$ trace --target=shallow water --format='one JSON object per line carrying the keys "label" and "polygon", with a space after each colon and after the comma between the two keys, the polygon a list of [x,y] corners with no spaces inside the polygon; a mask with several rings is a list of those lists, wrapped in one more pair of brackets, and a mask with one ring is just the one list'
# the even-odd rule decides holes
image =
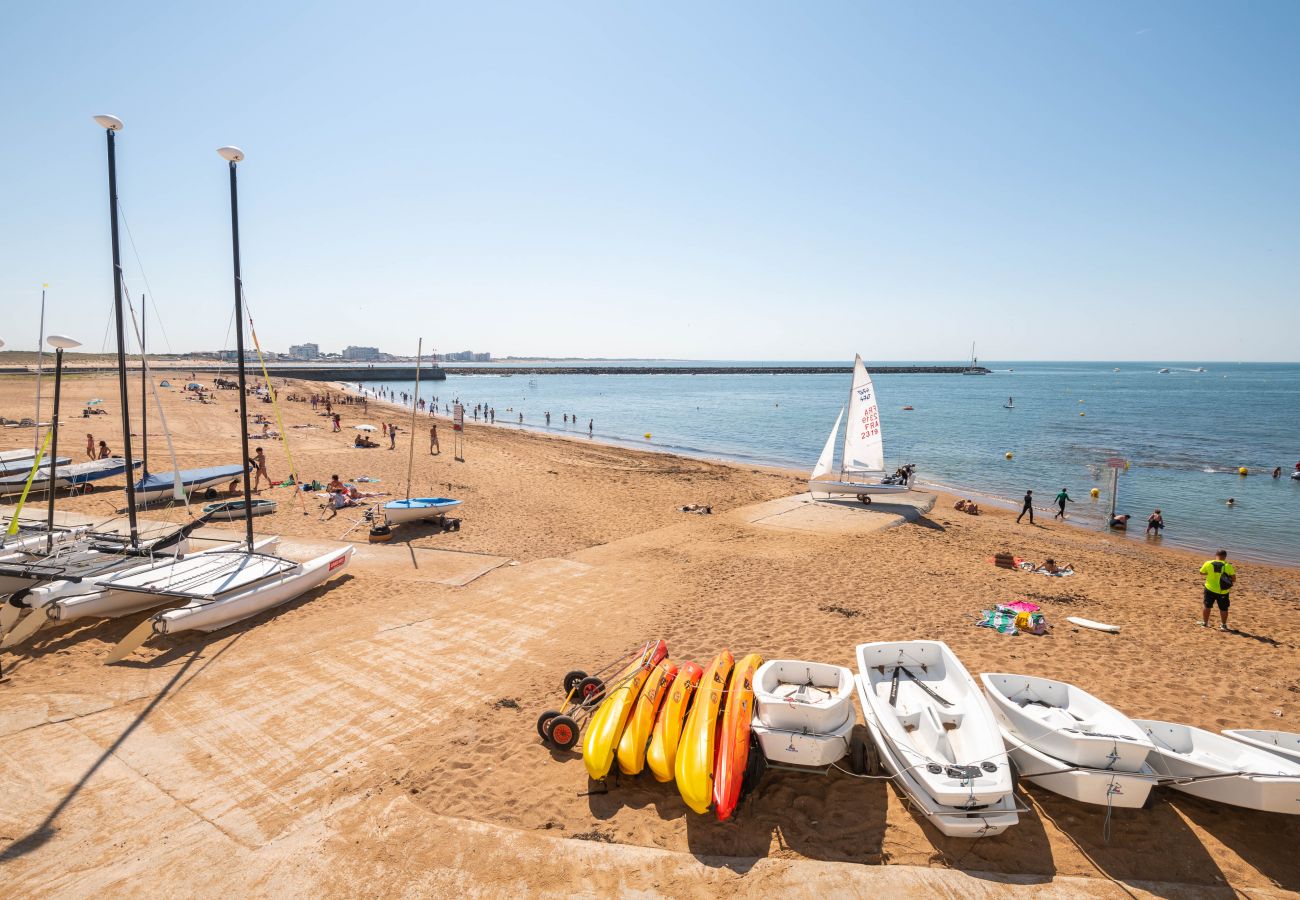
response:
{"label": "shallow water", "polygon": [[[1044,509],[1063,485],[1077,502],[1068,507],[1069,518],[1100,528],[1109,507],[1109,457],[1119,456],[1131,461],[1120,477],[1118,511],[1133,515],[1132,539],[1142,539],[1147,514],[1159,506],[1168,525],[1164,542],[1208,550],[1224,545],[1232,555],[1300,563],[1300,530],[1293,517],[1300,504],[1300,481],[1287,477],[1300,456],[1300,364],[1212,364],[1201,374],[1185,363],[990,363],[992,375],[877,375],[888,467],[915,461],[923,480],[1015,500],[1029,487]],[[810,469],[848,393],[849,375],[464,375],[421,385],[422,396],[496,406],[498,425],[516,425],[522,411],[525,427],[544,428],[544,412],[552,412],[551,431],[586,434],[588,420],[594,419],[594,438],[674,452]],[[410,381],[383,384],[394,391],[412,390]],[[579,426],[562,422],[563,414],[575,415]],[[1282,478],[1270,478],[1271,469],[1281,466]],[[1249,477],[1236,474],[1239,466],[1249,467]],[[1094,486],[1102,495],[1095,501],[1088,496]],[[1013,396],[1015,409],[1003,408]]]}

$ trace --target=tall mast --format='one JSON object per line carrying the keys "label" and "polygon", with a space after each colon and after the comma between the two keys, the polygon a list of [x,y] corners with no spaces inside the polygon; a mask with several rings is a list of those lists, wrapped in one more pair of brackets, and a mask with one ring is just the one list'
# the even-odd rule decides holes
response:
{"label": "tall mast", "polygon": [[141,294],[140,333],[140,344],[142,375],[142,393],[141,397],[142,421],[141,449],[142,455],[142,477],[148,478],[147,446],[148,390],[148,377],[146,355],[145,317],[146,313],[145,294]]}
{"label": "tall mast", "polygon": [[408,470],[406,482],[406,498],[409,507],[413,466],[413,457],[416,438],[416,417],[419,398],[420,366],[422,355],[422,338],[420,338],[417,347],[417,360],[414,395],[412,402],[411,429],[410,449],[408,455]]}
{"label": "tall mast", "polygon": [[39,450],[41,397],[41,384],[43,368],[43,349],[45,341],[44,329],[45,321],[46,288],[43,284],[41,302],[40,319],[38,341],[38,366],[36,382],[36,426],[33,433],[33,451]]}
{"label": "tall mast", "polygon": [[139,540],[135,498],[134,469],[132,462],[131,440],[126,373],[124,316],[122,292],[122,270],[120,258],[115,156],[115,133],[123,127],[122,122],[114,117],[105,115],[95,117],[98,124],[105,128],[107,142],[114,297],[118,366],[119,395],[123,436],[123,448],[126,478],[127,511],[132,549],[138,547]]}
{"label": "tall mast", "polygon": [[234,147],[222,147],[217,152],[228,161],[230,189],[235,306],[237,366],[240,416],[241,445],[244,462],[242,482],[245,514],[245,537],[250,554],[254,546],[252,515],[250,474],[248,465],[249,457],[249,442],[247,414],[245,359],[244,355],[242,285],[238,222],[237,177],[237,163],[245,158],[242,151]]}

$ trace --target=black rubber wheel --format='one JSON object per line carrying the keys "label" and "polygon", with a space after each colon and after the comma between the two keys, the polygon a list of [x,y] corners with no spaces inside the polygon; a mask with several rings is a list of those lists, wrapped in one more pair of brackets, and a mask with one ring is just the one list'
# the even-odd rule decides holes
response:
{"label": "black rubber wheel", "polygon": [[869,505],[873,502],[869,495],[859,495],[858,497],[859,501],[865,505]]}
{"label": "black rubber wheel", "polygon": [[216,499],[218,495],[218,491],[214,488],[210,487],[204,491],[204,498],[210,500]]}
{"label": "black rubber wheel", "polygon": [[548,710],[540,715],[537,721],[537,729],[540,736],[543,740],[549,741],[550,737],[549,730],[551,721],[561,715],[558,711]]}
{"label": "black rubber wheel", "polygon": [[563,688],[566,694],[570,692],[584,679],[588,677],[586,672],[579,670],[569,671],[564,677],[563,682]]}
{"label": "black rubber wheel", "polygon": [[750,746],[745,773],[743,777],[740,798],[744,799],[756,789],[767,771],[767,761],[757,736],[751,730]]}
{"label": "black rubber wheel", "polygon": [[562,715],[557,715],[548,725],[549,739],[552,746],[559,750],[569,750],[577,743],[579,736],[579,728],[577,724],[572,718]]}
{"label": "black rubber wheel", "polygon": [[880,773],[880,765],[878,753],[874,743],[865,729],[860,726],[854,729],[850,740],[849,755],[849,767],[854,774],[863,775],[876,775]]}
{"label": "black rubber wheel", "polygon": [[589,676],[580,680],[577,687],[577,695],[582,705],[588,707],[593,706],[603,700],[605,693],[605,684],[599,677]]}

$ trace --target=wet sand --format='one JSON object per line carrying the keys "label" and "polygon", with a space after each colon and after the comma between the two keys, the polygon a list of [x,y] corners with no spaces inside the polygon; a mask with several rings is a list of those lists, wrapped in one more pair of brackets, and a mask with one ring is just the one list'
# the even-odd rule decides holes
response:
{"label": "wet sand", "polygon": [[[941,494],[930,513],[848,510],[832,528],[770,517],[770,503],[805,490],[799,474],[688,459],[524,432],[508,425],[467,425],[465,463],[452,460],[450,424],[438,419],[442,455],[429,455],[426,417],[417,432],[415,492],[464,499],[460,532],[414,526],[385,545],[367,545],[364,526],[348,536],[364,544],[346,574],[291,605],[212,635],[181,635],[148,645],[122,665],[101,665],[111,645],[143,617],[66,625],[1,656],[8,680],[0,684],[0,871],[12,896],[138,893],[339,895],[409,893],[856,893],[996,895],[1054,889],[1061,894],[1268,895],[1300,890],[1296,817],[1237,810],[1160,789],[1147,810],[1115,810],[1104,842],[1105,812],[1023,784],[1018,793],[1030,810],[1006,835],[972,841],[945,838],[915,817],[889,783],[772,771],[727,825],[687,812],[674,788],[647,777],[611,779],[608,792],[592,790],[579,757],[551,752],[536,738],[535,717],[563,700],[558,686],[566,670],[601,668],[649,637],[666,637],[674,659],[707,662],[720,648],[852,665],[854,645],[867,640],[945,639],[971,671],[1019,671],[1072,681],[1133,715],[1205,726],[1300,729],[1300,572],[1283,567],[1243,564],[1233,602],[1234,635],[1199,628],[1201,556],[1045,521],[1017,527],[1013,511],[964,516]],[[303,403],[282,405],[291,445],[303,477],[379,477],[377,488],[403,496],[409,411],[382,414],[404,430],[396,449],[352,450],[353,424],[381,422],[380,407],[342,406],[343,434]],[[206,406],[162,391],[182,467],[238,462],[237,397],[226,391]],[[319,499],[276,487],[279,511],[257,520],[257,531],[284,535],[284,553],[300,558],[343,535],[358,511],[322,519]],[[112,415],[64,420],[60,443],[76,458],[90,429],[119,450],[114,383],[102,376],[66,379],[65,410],[101,396]],[[1005,637],[973,625],[980,610],[1014,598],[1038,601],[1056,629],[1046,637]],[[998,569],[987,561],[997,551],[1073,564],[1078,575],[1060,579]],[[32,379],[0,379],[0,413],[31,415]],[[123,492],[105,488],[59,508],[105,518],[121,508]],[[1066,615],[1122,624],[1119,636],[1073,628]],[[280,441],[262,443],[278,480],[288,469]],[[31,445],[31,431],[3,429],[0,450]],[[150,441],[151,470],[166,453],[154,418]],[[183,509],[148,511],[150,520],[185,521]],[[679,513],[685,503],[713,506],[709,516]],[[286,393],[321,389],[295,382]]]}

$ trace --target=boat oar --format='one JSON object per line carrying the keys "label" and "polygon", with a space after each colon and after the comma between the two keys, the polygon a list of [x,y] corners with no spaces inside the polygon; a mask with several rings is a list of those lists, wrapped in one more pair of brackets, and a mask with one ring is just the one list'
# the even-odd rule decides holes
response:
{"label": "boat oar", "polygon": [[33,610],[0,640],[0,648],[8,648],[16,645],[30,637],[51,621],[49,618],[44,607]]}
{"label": "boat oar", "polygon": [[118,662],[130,655],[154,634],[154,617],[150,616],[140,623],[119,642],[108,655],[105,660],[105,664],[110,664]]}

